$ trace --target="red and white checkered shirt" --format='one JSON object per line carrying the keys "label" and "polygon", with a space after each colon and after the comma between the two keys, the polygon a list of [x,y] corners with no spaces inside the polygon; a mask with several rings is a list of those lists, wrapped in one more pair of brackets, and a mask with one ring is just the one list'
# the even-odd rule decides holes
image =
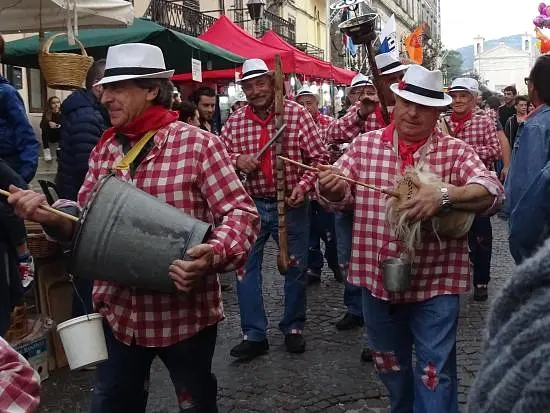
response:
{"label": "red and white checkered shirt", "polygon": [[[297,103],[289,100],[285,100],[283,118],[287,126],[283,134],[282,149],[283,156],[308,165],[326,164],[328,160],[328,154],[323,140],[313,119],[307,110]],[[242,107],[228,119],[222,130],[221,136],[235,168],[237,159],[242,154],[254,155],[260,151],[260,142],[261,126],[246,117],[245,111]],[[305,194],[313,189],[316,176],[313,172],[306,172],[295,166],[285,163],[285,174],[286,186],[289,193],[299,184]],[[257,173],[249,174],[245,187],[252,197],[269,198],[276,198],[276,188],[275,183],[269,183],[262,172],[258,169]],[[274,119],[268,126],[270,137],[276,132]],[[273,168],[276,169],[276,160],[275,145],[271,151]]]}
{"label": "red and white checkered shirt", "polygon": [[[208,243],[214,246],[214,265],[219,272],[235,269],[243,265],[259,231],[259,217],[253,202],[240,183],[223,144],[218,137],[181,122],[175,122],[158,131],[154,137],[154,147],[137,168],[132,182],[140,189],[196,218],[216,225]],[[204,328],[217,323],[223,318],[223,309],[217,273],[213,273],[203,277],[202,283],[188,295],[153,293],[107,281],[94,281],[93,300],[112,328],[116,339],[130,345],[134,336],[137,345],[148,347],[165,347],[182,341],[194,335]],[[123,147],[114,136],[92,150],[89,162],[89,170],[78,197],[79,205],[86,204],[96,183],[113,169],[123,157]],[[131,181],[129,171],[116,171],[117,176],[126,181]],[[61,202],[53,206],[64,206]]]}
{"label": "red and white checkered shirt", "polygon": [[464,129],[457,134],[455,134],[457,123],[452,121],[450,116],[446,116],[446,121],[449,126],[451,134],[455,137],[462,140],[472,146],[480,158],[488,168],[492,170],[494,162],[502,157],[501,148],[496,129],[495,122],[488,116],[478,111],[472,114],[472,119],[466,121]]}
{"label": "red and white checkered shirt", "polygon": [[0,339],[0,412],[12,413],[27,413],[34,412],[38,407],[40,400],[40,378],[38,373],[33,369],[25,358],[14,350],[1,336]]}
{"label": "red and white checkered shirt", "polygon": [[[384,289],[382,272],[379,263],[390,257],[398,257],[398,246],[386,220],[386,198],[383,194],[358,186],[348,187],[347,194],[341,202],[332,203],[319,195],[321,204],[334,210],[349,210],[354,212],[351,258],[348,281],[354,285],[366,288],[377,298],[400,303],[423,301],[438,295],[463,293],[470,289],[470,267],[467,238],[457,239],[442,239],[440,243],[434,235],[423,232],[421,245],[416,249],[411,286],[405,293],[389,293]],[[472,148],[459,139],[455,139],[436,130],[430,141],[424,164],[446,182],[458,186],[476,183],[483,186],[496,197],[494,208],[503,199],[503,188],[495,174],[487,169]],[[350,178],[381,187],[391,187],[399,177],[398,156],[391,143],[381,139],[384,130],[378,130],[358,136],[351,144],[347,152],[337,161],[336,166]],[[414,158],[415,164],[419,162],[421,151],[416,151]]]}
{"label": "red and white checkered shirt", "polygon": [[317,117],[318,118],[314,119],[317,126],[322,137],[326,144],[327,143],[326,136],[327,131],[330,126],[334,121],[334,118],[331,117],[323,114],[319,112]]}
{"label": "red and white checkered shirt", "polygon": [[[332,122],[327,131],[327,142],[336,144],[349,143],[353,141],[359,134],[368,132],[384,128],[386,126],[383,122],[383,120],[379,118],[375,112],[369,114],[365,120],[359,117],[358,111],[361,105],[360,101],[350,107],[347,113],[339,119]],[[388,107],[388,111],[391,115],[393,111],[393,107]]]}

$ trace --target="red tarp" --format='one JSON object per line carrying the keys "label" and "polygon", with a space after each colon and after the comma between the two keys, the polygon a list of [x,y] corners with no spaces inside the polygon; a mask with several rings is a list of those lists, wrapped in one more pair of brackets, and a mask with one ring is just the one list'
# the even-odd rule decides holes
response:
{"label": "red tarp", "polygon": [[[303,65],[308,65],[310,69],[308,72],[298,72],[315,77],[328,78],[334,79],[337,83],[346,84],[350,84],[355,74],[355,72],[337,67],[328,62],[321,60],[309,55],[288,43],[271,30],[264,34],[261,41],[269,46],[275,47],[292,52],[296,61],[308,61]],[[321,75],[315,75],[312,73],[321,73]],[[328,72],[330,75],[326,76]]]}
{"label": "red tarp", "polygon": [[[282,47],[271,45],[252,36],[225,16],[220,16],[216,22],[203,34],[199,38],[246,58],[259,58],[265,61],[269,68],[274,68],[275,54],[281,55],[283,73],[297,73],[313,77],[325,79],[334,79],[339,83],[349,84],[354,75],[351,71],[335,68],[329,63],[320,60],[306,54],[288,44],[273,33],[282,43]],[[235,72],[242,72],[241,67],[240,68],[202,72],[203,80],[228,79],[235,79]],[[174,75],[173,81],[183,82],[192,80],[191,73]]]}

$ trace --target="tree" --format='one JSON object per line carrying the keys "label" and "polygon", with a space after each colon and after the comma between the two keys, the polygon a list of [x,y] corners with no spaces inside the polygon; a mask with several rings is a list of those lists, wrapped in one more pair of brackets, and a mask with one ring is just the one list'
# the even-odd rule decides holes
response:
{"label": "tree", "polygon": [[461,54],[455,50],[451,50],[443,54],[447,54],[443,60],[441,69],[444,75],[444,82],[449,85],[455,78],[460,77],[463,73],[462,67],[463,61]]}

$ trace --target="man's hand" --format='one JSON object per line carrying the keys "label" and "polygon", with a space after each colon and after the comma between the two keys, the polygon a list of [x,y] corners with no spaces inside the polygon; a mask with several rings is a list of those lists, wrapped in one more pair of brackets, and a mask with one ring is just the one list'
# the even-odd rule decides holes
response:
{"label": "man's hand", "polygon": [[374,113],[375,110],[378,103],[378,100],[370,96],[366,95],[364,95],[361,99],[361,104],[359,110],[360,114],[363,119],[366,119],[370,114]]}
{"label": "man's hand", "polygon": [[399,208],[400,211],[407,210],[407,217],[411,222],[424,221],[438,214],[440,210],[442,198],[441,190],[439,187],[420,183],[416,178],[414,183],[420,188],[413,198],[401,204]]}
{"label": "man's hand", "polygon": [[291,196],[286,198],[286,202],[290,207],[294,208],[299,206],[304,202],[305,198],[305,194],[302,188],[298,185],[293,190],[291,194]]}
{"label": "man's hand", "polygon": [[51,225],[52,221],[56,221],[57,216],[50,212],[39,207],[42,205],[47,205],[46,197],[42,194],[29,190],[23,190],[10,184],[9,191],[11,194],[8,198],[8,203],[12,205],[16,214],[21,218],[41,224],[47,224]]}
{"label": "man's hand", "polygon": [[212,267],[214,255],[212,245],[208,244],[200,244],[188,250],[187,254],[194,260],[190,261],[176,260],[169,266],[169,274],[176,286],[178,290],[188,293],[192,290],[198,278],[199,278],[206,274],[213,272],[213,267]]}
{"label": "man's hand", "polygon": [[320,169],[319,175],[319,189],[322,195],[330,201],[339,201],[344,198],[348,183],[339,177],[345,175],[339,169],[333,166],[318,165],[318,169]]}
{"label": "man's hand", "polygon": [[250,173],[256,171],[258,168],[260,164],[261,163],[252,156],[248,155],[239,155],[236,162],[238,169],[246,173]]}

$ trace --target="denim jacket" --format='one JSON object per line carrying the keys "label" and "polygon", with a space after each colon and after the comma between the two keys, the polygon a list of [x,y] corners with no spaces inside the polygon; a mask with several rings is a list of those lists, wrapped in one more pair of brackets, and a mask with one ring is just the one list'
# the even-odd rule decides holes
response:
{"label": "denim jacket", "polygon": [[512,161],[505,185],[508,211],[510,215],[509,224],[509,241],[511,253],[517,264],[531,256],[550,234],[550,170],[550,106],[542,105],[519,127],[512,154]]}

